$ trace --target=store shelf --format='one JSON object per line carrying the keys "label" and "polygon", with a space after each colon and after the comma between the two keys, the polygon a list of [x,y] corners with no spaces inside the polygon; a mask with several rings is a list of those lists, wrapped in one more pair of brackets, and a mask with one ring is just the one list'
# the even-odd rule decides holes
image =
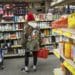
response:
{"label": "store shelf", "polygon": [[49,44],[41,44],[41,46],[45,46],[54,45],[51,43]]}
{"label": "store shelf", "polygon": [[71,62],[73,61],[65,60],[67,61],[63,61],[65,62],[63,63],[66,68],[74,75],[75,75],[75,63]]}
{"label": "store shelf", "polygon": [[52,31],[58,35],[63,35],[63,31],[60,29],[53,29]]}
{"label": "store shelf", "polygon": [[53,20],[49,21],[35,21],[38,22],[52,22]]}
{"label": "store shelf", "polygon": [[22,39],[20,38],[11,38],[7,39],[3,39],[6,40],[13,40]]}
{"label": "store shelf", "polygon": [[[75,63],[70,59],[65,58],[62,54],[61,56],[60,53],[56,51],[54,51],[54,53],[58,58],[60,55],[60,59],[59,57],[60,61],[62,58],[64,66],[74,75],[75,75]],[[62,28],[60,29],[56,29],[53,31],[60,35],[63,35],[64,36],[75,40],[75,29]]]}
{"label": "store shelf", "polygon": [[59,43],[57,42],[51,42],[53,43],[45,44],[40,44],[45,46],[48,45],[53,45]]}
{"label": "store shelf", "polygon": [[75,75],[75,63],[70,59],[65,58],[62,54],[61,56],[59,52],[56,48],[56,50],[54,50],[54,53],[56,56],[57,57],[60,59],[60,57],[64,60],[63,63],[66,68],[74,75]]}
{"label": "store shelf", "polygon": [[0,41],[7,40],[17,40],[22,38],[9,38],[7,39],[0,39]]}
{"label": "store shelf", "polygon": [[60,35],[63,35],[64,36],[75,40],[75,29],[62,28],[61,29],[57,29],[52,32],[54,32]]}
{"label": "store shelf", "polygon": [[23,54],[6,54],[5,56],[4,54],[4,58],[14,57],[23,56],[25,55]]}
{"label": "store shelf", "polygon": [[57,58],[60,58],[60,55],[58,54],[60,54],[57,50],[56,48],[53,52]]}
{"label": "store shelf", "polygon": [[[8,50],[3,52],[7,55],[4,55],[4,57],[16,57],[17,55],[17,57],[22,55],[22,51],[20,50],[23,50],[21,45],[19,45],[21,40],[21,36],[23,29],[22,29],[26,23],[25,18],[24,19],[26,12],[26,7],[23,6],[27,6],[26,5],[23,0],[22,0],[23,2],[20,1],[18,2],[13,1],[11,2],[8,0],[5,1],[1,0],[3,1],[0,0],[0,5],[3,13],[4,11],[5,13],[0,14],[1,18],[0,19],[0,38],[1,46],[7,49]],[[11,48],[9,51],[8,46],[9,44],[10,46],[9,47]],[[14,54],[17,53],[19,54]],[[13,4],[11,3],[13,2]],[[23,12],[20,12],[21,11]]]}
{"label": "store shelf", "polygon": [[21,48],[23,46],[21,45],[14,45],[10,47],[14,48]]}
{"label": "store shelf", "polygon": [[7,54],[3,56],[6,57],[10,57],[15,56],[19,56],[19,54]]}
{"label": "store shelf", "polygon": [[40,37],[44,37],[48,38],[54,35],[44,35],[46,36],[42,36]]}
{"label": "store shelf", "polygon": [[51,29],[51,27],[47,27],[43,28],[39,28],[42,30],[47,29]]}
{"label": "store shelf", "polygon": [[75,29],[62,29],[63,32],[66,32],[62,34],[65,36],[73,39],[75,39]]}
{"label": "store shelf", "polygon": [[16,22],[12,21],[10,22],[0,22],[0,24],[15,24],[24,23],[26,22]]}
{"label": "store shelf", "polygon": [[0,31],[0,33],[4,33],[15,32],[23,31],[23,29],[19,29],[17,30],[10,30],[4,31]]}

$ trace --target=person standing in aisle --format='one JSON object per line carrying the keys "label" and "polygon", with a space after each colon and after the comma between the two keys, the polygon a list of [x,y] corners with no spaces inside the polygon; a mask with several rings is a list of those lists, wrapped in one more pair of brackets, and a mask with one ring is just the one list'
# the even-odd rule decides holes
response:
{"label": "person standing in aisle", "polygon": [[28,68],[29,64],[29,57],[31,51],[33,55],[33,70],[36,71],[37,61],[37,50],[39,50],[39,40],[38,36],[39,38],[38,34],[39,34],[38,30],[32,28],[31,26],[27,25],[24,30],[25,30],[22,36],[22,45],[25,50],[25,68],[24,68],[27,73],[29,70]]}
{"label": "person standing in aisle", "polygon": [[32,21],[35,20],[33,15],[30,11],[27,16],[27,24],[24,28],[24,31],[22,35],[22,40],[21,41],[22,45],[25,50],[25,65],[24,70],[27,72],[29,72],[29,67],[28,69],[29,63],[29,56],[32,51],[33,59],[33,70],[36,71],[37,61],[37,50],[39,50],[39,30],[38,30],[36,25],[33,24],[33,26],[31,22],[28,21]]}

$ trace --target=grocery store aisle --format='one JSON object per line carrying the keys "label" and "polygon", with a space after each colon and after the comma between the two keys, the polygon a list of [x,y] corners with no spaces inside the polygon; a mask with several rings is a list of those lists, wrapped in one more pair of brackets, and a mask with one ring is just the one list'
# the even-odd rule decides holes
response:
{"label": "grocery store aisle", "polygon": [[[29,73],[23,72],[22,73],[20,69],[24,66],[23,65],[24,63],[23,64],[24,60],[23,58],[11,59],[6,59],[4,63],[5,64],[5,68],[2,72],[2,70],[0,70],[0,75],[55,75],[53,73],[53,69],[61,66],[58,64],[60,63],[58,59],[59,58],[57,58],[53,55],[49,55],[49,58],[45,60],[41,59],[38,60],[38,70],[35,72],[33,72],[32,68],[31,70],[32,60],[29,61],[31,61],[30,64],[30,72]],[[31,57],[30,59],[32,59]]]}

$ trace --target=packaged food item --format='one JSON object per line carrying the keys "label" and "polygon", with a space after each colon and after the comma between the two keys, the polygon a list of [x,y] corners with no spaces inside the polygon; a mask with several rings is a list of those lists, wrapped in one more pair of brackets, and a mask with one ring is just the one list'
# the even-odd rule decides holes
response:
{"label": "packaged food item", "polygon": [[68,28],[75,28],[75,13],[73,13],[69,15],[68,18]]}
{"label": "packaged food item", "polygon": [[71,49],[72,45],[71,42],[65,42],[64,50],[64,54],[66,58],[71,59],[71,51],[72,47]]}
{"label": "packaged food item", "polygon": [[65,15],[56,20],[52,22],[52,28],[66,28],[68,25],[68,20],[67,15]]}

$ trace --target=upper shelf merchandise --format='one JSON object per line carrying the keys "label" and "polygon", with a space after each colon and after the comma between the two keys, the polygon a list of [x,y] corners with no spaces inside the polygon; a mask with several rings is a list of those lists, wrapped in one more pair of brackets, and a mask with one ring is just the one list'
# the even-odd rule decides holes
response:
{"label": "upper shelf merchandise", "polygon": [[[27,11],[27,8],[24,3],[11,3],[13,4],[9,3],[3,3],[1,4],[0,5],[0,12],[1,10],[0,15],[0,43],[1,47],[2,47],[6,49],[4,52],[5,56],[10,56],[10,54],[12,54],[11,56],[14,56],[19,54],[20,56],[20,53],[24,55],[23,52],[24,54],[24,50],[22,48],[20,40],[21,42],[21,36],[24,26],[26,23],[26,19],[25,19]],[[53,38],[51,30],[51,28],[50,24],[53,20],[53,15],[50,13],[46,14],[48,13],[44,14],[46,13],[42,13],[38,14],[39,15],[34,14],[35,20],[35,22],[39,25],[40,29],[43,33],[45,35],[44,39],[45,37],[45,42],[43,39],[43,43],[42,41],[41,45],[46,46],[48,46],[48,48],[52,50],[53,46],[49,47],[51,45],[53,45],[52,41],[53,42],[54,42],[52,38]],[[41,35],[40,37],[42,38]]]}
{"label": "upper shelf merchandise", "polygon": [[[53,32],[61,36],[58,38],[60,39],[59,42],[58,49],[54,50],[54,54],[58,57],[65,67],[66,68],[68,69],[68,72],[72,74],[71,75],[75,75],[75,29],[73,28],[55,28],[57,29],[53,29]],[[74,25],[75,27],[75,24],[71,23]],[[73,22],[73,21],[72,20],[72,22]],[[69,75],[70,75],[70,74],[69,74]]]}
{"label": "upper shelf merchandise", "polygon": [[65,15],[64,15],[58,19],[52,22],[52,27],[55,28],[75,28],[75,20],[74,22],[75,18],[75,13],[71,13],[73,14]]}
{"label": "upper shelf merchandise", "polygon": [[63,13],[65,14],[61,13],[61,17],[58,19],[52,22],[52,26],[53,30],[52,31],[54,35],[59,35],[58,39],[59,37],[58,45],[57,49],[54,50],[54,54],[58,57],[63,65],[65,70],[64,69],[65,75],[75,75],[75,6],[73,5],[74,6],[71,5],[69,6],[65,6],[67,10],[66,9],[66,13],[64,10],[65,13]]}

